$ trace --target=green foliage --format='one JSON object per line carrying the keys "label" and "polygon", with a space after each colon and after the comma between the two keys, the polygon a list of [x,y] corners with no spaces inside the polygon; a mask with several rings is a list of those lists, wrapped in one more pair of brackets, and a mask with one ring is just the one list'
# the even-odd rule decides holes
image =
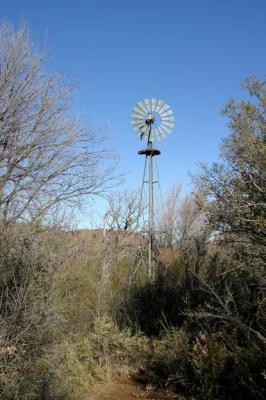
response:
{"label": "green foliage", "polygon": [[54,297],[54,305],[64,321],[64,331],[67,332],[71,331],[74,332],[87,332],[91,327],[95,318],[102,312],[103,304],[101,293],[101,289],[99,286],[100,272],[99,260],[93,258],[89,260],[83,259],[82,257],[71,261],[70,265],[65,266],[64,270],[61,270],[57,276],[55,281],[53,299]]}
{"label": "green foliage", "polygon": [[209,196],[210,200],[206,207],[207,216],[214,229],[220,232],[240,235],[251,242],[256,247],[255,256],[262,255],[261,246],[266,246],[265,229],[265,210],[266,199],[265,195],[266,167],[266,84],[254,79],[249,79],[244,83],[253,101],[242,101],[238,103],[233,100],[229,101],[223,113],[229,120],[230,135],[224,140],[222,147],[222,162],[213,164],[211,168],[205,167],[199,178],[199,184]]}
{"label": "green foliage", "polygon": [[[265,367],[264,355],[265,347],[252,344],[247,348],[238,346],[227,337],[221,339],[215,334],[201,333],[191,338],[189,329],[185,328],[179,329],[167,328],[164,335],[159,339],[153,340],[149,356],[146,361],[145,368],[151,382],[185,395],[192,396],[198,400],[216,400],[221,399],[226,400],[230,399],[239,400],[262,400],[266,394],[264,373]],[[228,343],[224,342],[228,338]]]}
{"label": "green foliage", "polygon": [[152,347],[150,356],[147,361],[147,370],[152,380],[155,381],[160,382],[166,386],[173,388],[179,391],[185,392],[191,384],[191,370],[189,360],[189,341],[186,332],[182,329],[168,328],[160,339],[154,339],[152,343]]}
{"label": "green foliage", "polygon": [[58,389],[59,393],[66,391],[73,394],[74,398],[80,398],[91,390],[91,385],[99,381],[107,380],[122,373],[124,375],[126,371],[134,366],[139,365],[148,352],[148,339],[139,334],[132,335],[129,329],[121,330],[118,327],[109,316],[105,315],[95,319],[92,328],[86,335],[78,333],[63,338],[57,350],[59,357],[62,361],[57,371],[58,383]]}

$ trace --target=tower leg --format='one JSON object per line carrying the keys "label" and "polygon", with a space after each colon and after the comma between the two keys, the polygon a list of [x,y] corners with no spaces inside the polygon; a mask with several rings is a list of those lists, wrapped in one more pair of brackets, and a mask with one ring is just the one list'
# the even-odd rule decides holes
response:
{"label": "tower leg", "polygon": [[142,187],[141,192],[141,200],[142,198],[143,184],[144,184],[146,169],[146,161],[149,157],[149,181],[148,179],[149,187],[149,210],[148,233],[148,277],[149,281],[153,281],[155,277],[155,266],[153,253],[154,249],[154,190],[153,186],[155,182],[153,176],[153,157],[160,155],[160,150],[154,149],[151,141],[148,141],[148,145],[147,148],[138,152],[139,155],[145,155],[145,163],[144,170]]}
{"label": "tower leg", "polygon": [[154,269],[153,250],[153,245],[154,223],[154,205],[153,184],[153,156],[154,155],[150,154],[149,159],[149,239],[148,270],[148,277],[150,281],[152,281],[154,277]]}

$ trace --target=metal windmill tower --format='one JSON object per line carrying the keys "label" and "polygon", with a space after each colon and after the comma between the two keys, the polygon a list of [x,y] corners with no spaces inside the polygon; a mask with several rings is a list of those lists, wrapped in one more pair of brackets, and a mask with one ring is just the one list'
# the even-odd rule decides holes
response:
{"label": "metal windmill tower", "polygon": [[144,155],[145,159],[142,188],[141,193],[141,199],[145,180],[147,158],[149,161],[149,174],[148,178],[149,190],[149,223],[148,227],[149,243],[148,275],[150,280],[153,280],[154,276],[153,244],[154,240],[154,192],[153,187],[154,183],[153,170],[153,157],[162,154],[154,146],[154,142],[160,140],[168,135],[174,126],[174,120],[175,120],[173,112],[169,106],[162,100],[153,98],[149,99],[145,99],[137,104],[133,109],[131,116],[131,123],[133,128],[141,138],[141,140],[147,140],[147,147],[137,153],[140,155]]}

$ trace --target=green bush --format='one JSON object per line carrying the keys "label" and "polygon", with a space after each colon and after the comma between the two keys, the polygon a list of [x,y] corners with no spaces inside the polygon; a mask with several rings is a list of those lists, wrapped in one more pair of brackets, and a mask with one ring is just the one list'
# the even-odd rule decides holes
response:
{"label": "green bush", "polygon": [[186,392],[191,384],[191,371],[189,359],[189,343],[187,335],[183,329],[179,329],[179,330],[170,327],[160,339],[154,339],[152,342],[151,352],[149,357],[147,360],[146,369],[152,381],[156,383],[159,383],[164,386],[174,389],[179,392]]}
{"label": "green bush", "polygon": [[69,393],[73,393],[73,399],[82,398],[83,394],[90,391],[91,385],[99,381],[109,380],[113,376],[123,374],[141,364],[149,352],[148,339],[140,334],[132,335],[129,329],[121,330],[118,327],[109,316],[105,315],[101,317],[96,318],[91,329],[87,333],[83,332],[69,335],[64,338],[57,349],[57,358],[62,360],[57,371],[58,381],[57,392],[61,393],[65,391]]}
{"label": "green bush", "polygon": [[246,348],[238,346],[229,336],[222,338],[216,335],[203,333],[192,338],[186,329],[168,328],[163,336],[152,341],[151,350],[146,360],[145,369],[151,382],[160,386],[171,389],[177,393],[192,396],[198,400],[261,400],[265,398],[266,391],[265,386],[265,346],[254,343]]}

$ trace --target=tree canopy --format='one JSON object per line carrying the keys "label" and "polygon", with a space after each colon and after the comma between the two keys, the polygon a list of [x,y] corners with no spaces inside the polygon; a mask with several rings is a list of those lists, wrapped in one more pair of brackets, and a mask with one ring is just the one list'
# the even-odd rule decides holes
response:
{"label": "tree canopy", "polygon": [[265,214],[266,150],[266,84],[254,78],[250,78],[245,81],[244,87],[249,91],[250,100],[238,102],[234,100],[230,100],[222,112],[229,120],[230,135],[223,142],[221,148],[221,155],[222,159],[220,163],[214,163],[211,168],[204,166],[197,182],[205,191],[209,198],[206,209],[208,218],[216,231],[225,234],[235,234],[238,239],[247,240],[265,247]]}
{"label": "tree canopy", "polygon": [[82,122],[80,118],[74,116],[71,108],[73,95],[77,85],[66,83],[61,75],[48,73],[44,66],[44,55],[33,43],[27,26],[23,25],[16,31],[11,24],[5,23],[0,26],[0,213],[1,219],[6,221],[19,220],[49,220],[52,214],[60,209],[65,211],[68,206],[78,206],[87,194],[98,194],[102,192],[114,177],[112,164],[106,162],[110,154],[106,152],[102,146],[104,138],[92,129],[87,128]]}

